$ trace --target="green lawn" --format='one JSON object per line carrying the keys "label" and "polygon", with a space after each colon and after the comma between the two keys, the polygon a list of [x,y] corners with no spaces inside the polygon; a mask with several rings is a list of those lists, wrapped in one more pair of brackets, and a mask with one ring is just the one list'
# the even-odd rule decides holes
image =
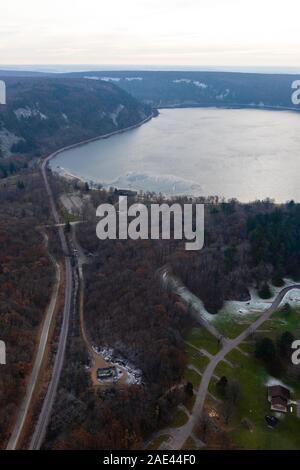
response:
{"label": "green lawn", "polygon": [[203,372],[208,364],[209,360],[206,356],[201,355],[198,351],[191,347],[187,345],[186,346],[186,350],[188,361],[188,363],[193,365],[201,372]]}
{"label": "green lawn", "polygon": [[182,410],[176,410],[172,420],[170,424],[170,427],[180,427],[184,425],[188,421],[188,417],[186,413]]}
{"label": "green lawn", "polygon": [[229,312],[223,312],[215,316],[216,317],[213,321],[213,324],[218,331],[223,335],[227,337],[232,339],[236,337],[258,318],[259,314],[255,313],[247,314],[243,315],[234,315]]}
{"label": "green lawn", "polygon": [[216,385],[218,381],[216,378],[212,377],[212,378],[209,385],[208,389],[209,393],[210,393],[216,397],[218,398],[219,397],[217,392],[217,388]]}
{"label": "green lawn", "polygon": [[[294,415],[289,414],[282,417],[276,429],[269,429],[266,424],[264,418],[266,414],[270,414],[270,408],[267,398],[267,392],[266,383],[268,376],[267,372],[261,364],[252,357],[246,357],[237,351],[233,351],[228,357],[232,360],[238,361],[239,368],[232,368],[223,362],[219,364],[216,370],[216,374],[220,376],[224,375],[228,378],[235,379],[239,382],[241,389],[241,397],[239,403],[236,418],[229,424],[232,428],[230,435],[237,447],[243,449],[300,449],[300,420]],[[252,423],[252,431],[250,431],[240,424],[245,417]],[[212,394],[218,396],[215,379],[210,385],[209,390]]]}
{"label": "green lawn", "polygon": [[79,218],[79,217],[74,215],[70,213],[64,208],[62,210],[62,215],[64,222],[65,223],[70,222],[74,222],[80,219]]}
{"label": "green lawn", "polygon": [[218,344],[218,340],[207,331],[204,328],[196,327],[189,330],[189,331],[185,339],[186,341],[199,349],[204,349],[208,352],[213,355],[217,353],[220,349],[220,345]]}
{"label": "green lawn", "polygon": [[239,348],[240,349],[245,352],[251,354],[253,354],[255,349],[255,345],[253,341],[249,341],[248,343],[247,339],[245,342],[240,343]]}
{"label": "green lawn", "polygon": [[266,330],[271,330],[267,333],[265,333],[265,336],[268,336],[274,339],[280,334],[286,331],[293,332],[294,336],[300,338],[300,313],[293,309],[288,313],[284,313],[281,309],[272,315],[271,319],[264,323],[261,329]]}
{"label": "green lawn", "polygon": [[185,380],[192,383],[194,388],[198,388],[200,384],[201,380],[201,376],[196,372],[193,370],[187,368],[186,372],[185,373]]}
{"label": "green lawn", "polygon": [[234,366],[237,365],[239,365],[241,362],[242,357],[246,357],[237,349],[233,349],[230,353],[226,355],[226,359],[231,362]]}

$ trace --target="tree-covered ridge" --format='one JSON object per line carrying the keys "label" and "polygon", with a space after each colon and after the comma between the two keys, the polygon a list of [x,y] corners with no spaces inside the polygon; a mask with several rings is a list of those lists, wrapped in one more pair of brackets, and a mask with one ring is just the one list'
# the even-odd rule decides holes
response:
{"label": "tree-covered ridge", "polygon": [[226,300],[249,300],[249,287],[258,288],[261,298],[268,298],[270,294],[267,282],[279,287],[283,284],[283,277],[290,277],[296,280],[300,277],[300,205],[292,202],[284,205],[278,206],[268,201],[249,204],[241,204],[234,201],[227,204],[208,205],[206,209],[205,230],[205,246],[202,251],[191,253],[177,253],[172,258],[171,264],[174,271],[191,290],[202,299],[208,311],[216,314]]}
{"label": "tree-covered ridge", "polygon": [[5,445],[21,401],[26,389],[26,382],[31,369],[35,354],[36,343],[40,326],[51,294],[53,283],[54,270],[49,258],[40,226],[49,222],[48,200],[44,196],[44,189],[42,180],[39,174],[22,175],[22,180],[15,180],[9,179],[0,185],[0,241],[1,245],[0,262],[0,339],[6,343],[6,366],[1,366],[0,381],[0,448]]}
{"label": "tree-covered ridge", "polygon": [[67,76],[95,77],[114,80],[116,84],[140,100],[150,103],[155,106],[215,106],[260,107],[264,106],[293,108],[299,110],[299,106],[293,105],[291,98],[292,92],[291,85],[298,77],[294,75],[246,73],[220,72],[191,71],[103,71],[101,72],[84,72],[68,74]]}
{"label": "tree-covered ridge", "polygon": [[276,278],[285,275],[298,279],[300,275],[300,206],[292,202],[284,207],[276,210],[271,213],[261,214],[248,218],[247,225],[251,247],[252,259],[256,266],[262,263],[269,264],[273,266]]}
{"label": "tree-covered ridge", "polygon": [[[7,105],[0,106],[0,176],[5,176],[12,173],[17,169],[24,165],[28,158],[44,155],[63,146],[125,128],[138,123],[150,115],[151,111],[149,107],[141,104],[123,90],[111,83],[99,82],[94,82],[82,79],[50,78],[28,78],[7,77],[5,81],[7,90]],[[19,157],[26,157],[25,161]]]}

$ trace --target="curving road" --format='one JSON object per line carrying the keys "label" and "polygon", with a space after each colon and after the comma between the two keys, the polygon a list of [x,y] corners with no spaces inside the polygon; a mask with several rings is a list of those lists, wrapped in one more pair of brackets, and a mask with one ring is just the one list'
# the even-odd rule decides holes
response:
{"label": "curving road", "polygon": [[[58,232],[63,252],[65,255],[65,296],[62,325],[51,378],[35,430],[30,443],[29,450],[35,450],[40,449],[45,436],[48,424],[51,416],[53,405],[57,391],[63,365],[65,355],[69,326],[72,303],[73,281],[73,274],[70,259],[68,256],[68,247],[64,232],[63,227],[59,225]],[[42,174],[49,199],[52,213],[55,224],[59,224],[60,222],[53,195],[50,185],[47,178],[47,165],[49,161],[56,153],[47,157],[42,164]]]}
{"label": "curving road", "polygon": [[263,314],[237,337],[232,340],[227,339],[223,343],[223,347],[216,355],[211,358],[209,363],[202,376],[202,380],[196,395],[196,400],[189,418],[186,424],[180,428],[173,429],[169,434],[171,438],[161,448],[176,450],[180,450],[188,438],[193,432],[194,427],[196,423],[201,417],[205,400],[208,392],[208,387],[216,367],[225,357],[229,352],[237,347],[250,335],[261,326],[264,322],[268,320],[277,309],[287,293],[294,289],[300,289],[300,284],[294,284],[296,285],[286,287],[281,290],[269,308],[263,312]]}
{"label": "curving road", "polygon": [[132,126],[76,143],[62,148],[56,151],[43,160],[42,165],[42,174],[50,204],[54,222],[58,227],[58,231],[61,245],[65,258],[65,299],[62,324],[59,339],[57,351],[53,368],[52,375],[35,430],[30,443],[29,449],[34,450],[40,448],[44,439],[49,421],[51,416],[53,405],[57,391],[63,365],[65,355],[72,305],[72,300],[73,288],[75,276],[73,272],[70,260],[68,247],[62,224],[61,224],[52,191],[47,176],[47,170],[48,162],[63,151],[78,147],[87,143],[109,137],[138,127],[152,119],[153,115],[152,113],[147,118]]}
{"label": "curving road", "polygon": [[[38,348],[31,375],[26,389],[26,393],[23,401],[20,407],[15,425],[6,448],[8,450],[14,450],[18,447],[19,441],[23,431],[24,426],[31,404],[32,397],[33,397],[45,356],[47,341],[48,343],[49,334],[57,301],[58,292],[60,283],[60,267],[52,255],[49,252],[49,257],[55,268],[55,281],[49,305],[48,305],[45,319],[43,325]],[[46,245],[48,244],[48,237],[44,233]]]}
{"label": "curving road", "polygon": [[[30,443],[29,449],[34,450],[41,447],[51,415],[64,361],[72,306],[73,286],[75,277],[72,268],[69,256],[69,250],[63,228],[65,224],[61,223],[51,188],[47,176],[47,170],[48,162],[60,153],[66,150],[72,149],[90,142],[106,138],[116,134],[122,133],[140,126],[153,118],[153,114],[152,114],[135,125],[93,138],[82,141],[62,148],[54,152],[43,160],[41,167],[42,174],[50,204],[52,214],[54,221],[54,225],[58,227],[58,232],[61,245],[65,258],[65,296],[62,325],[51,378],[35,430]],[[11,436],[7,446],[7,450],[15,450],[23,430],[27,415],[30,408],[32,398],[43,361],[49,335],[49,331],[52,319],[56,301],[56,297],[53,293],[47,312],[42,331],[37,354],[25,396],[20,408],[16,422]],[[60,279],[60,273],[56,272],[56,283],[54,287],[54,293],[58,290]],[[52,260],[58,268],[54,259],[50,256]]]}

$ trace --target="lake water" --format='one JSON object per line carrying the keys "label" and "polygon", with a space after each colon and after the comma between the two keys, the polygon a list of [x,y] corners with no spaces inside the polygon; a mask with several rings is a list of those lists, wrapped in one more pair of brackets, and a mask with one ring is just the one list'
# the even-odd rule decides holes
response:
{"label": "lake water", "polygon": [[237,110],[194,108],[161,110],[159,117],[153,119],[139,128],[103,140],[99,140],[62,153],[50,163],[53,170],[63,170],[89,181],[99,182],[107,186],[139,190],[139,189],[174,194],[217,195],[229,198],[235,197],[244,202],[271,197],[280,203],[292,199],[300,201],[300,114],[282,111],[250,110]]}

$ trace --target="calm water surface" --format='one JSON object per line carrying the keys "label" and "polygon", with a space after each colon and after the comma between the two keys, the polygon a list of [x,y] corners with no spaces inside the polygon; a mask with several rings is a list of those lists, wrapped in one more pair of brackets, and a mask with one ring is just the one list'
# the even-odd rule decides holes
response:
{"label": "calm water surface", "polygon": [[99,182],[109,186],[156,191],[171,194],[219,195],[228,198],[235,197],[244,202],[260,198],[272,197],[280,202],[292,199],[300,201],[300,113],[257,110],[194,109],[183,109],[161,110],[160,116],[139,128],[104,140],[100,140],[62,153],[50,163],[54,170],[63,170],[89,181]]}

